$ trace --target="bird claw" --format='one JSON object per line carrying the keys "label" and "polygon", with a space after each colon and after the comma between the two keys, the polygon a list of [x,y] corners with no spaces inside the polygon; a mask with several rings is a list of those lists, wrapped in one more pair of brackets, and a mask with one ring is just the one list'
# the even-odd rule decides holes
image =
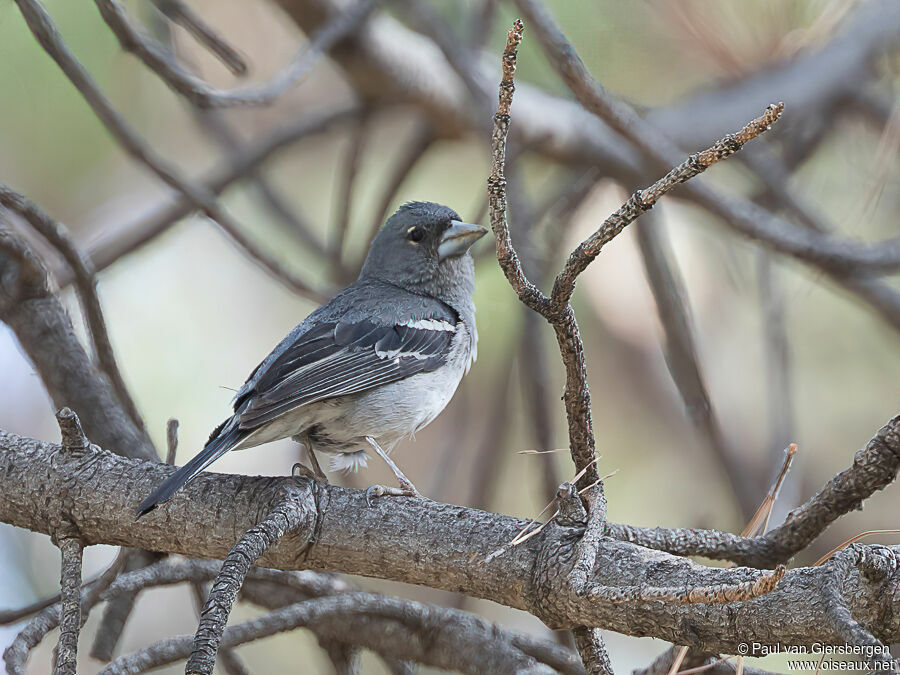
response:
{"label": "bird claw", "polygon": [[394,487],[382,485],[373,485],[366,489],[365,496],[367,506],[372,507],[373,505],[372,499],[383,496],[401,496],[423,498],[412,483],[409,483],[402,487]]}
{"label": "bird claw", "polygon": [[291,475],[295,478],[305,478],[328,485],[327,478],[322,474],[317,474],[314,470],[299,462],[293,464]]}

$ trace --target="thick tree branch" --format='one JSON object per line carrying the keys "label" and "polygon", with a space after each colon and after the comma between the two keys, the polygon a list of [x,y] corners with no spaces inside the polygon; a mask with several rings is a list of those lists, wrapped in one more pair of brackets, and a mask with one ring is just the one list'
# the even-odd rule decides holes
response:
{"label": "thick tree branch", "polygon": [[311,539],[314,535],[316,523],[315,515],[317,508],[315,501],[316,483],[312,483],[313,500],[309,503],[304,502],[309,493],[292,490],[287,490],[272,510],[262,521],[245,532],[226,557],[221,570],[211,588],[201,614],[201,620],[195,635],[186,672],[199,675],[211,675],[216,661],[216,656],[229,614],[250,568],[267,550],[287,533],[296,531],[300,537]]}
{"label": "thick tree branch", "polygon": [[[820,597],[808,589],[820,587],[828,566],[791,570],[771,593],[740,604],[701,606],[638,601],[633,612],[623,612],[620,604],[578,595],[567,582],[569,553],[581,537],[580,530],[552,522],[542,533],[500,555],[490,555],[503,547],[527,524],[522,520],[424,500],[399,498],[368,509],[362,492],[329,486],[316,501],[318,534],[311,548],[304,537],[288,534],[260,558],[259,564],[284,569],[325,569],[403,581],[471,595],[532,612],[554,627],[597,626],[632,635],[649,635],[713,652],[732,652],[750,636],[784,644],[843,643],[843,637],[825,617]],[[295,478],[258,478],[202,474],[167,505],[136,523],[130,515],[148,491],[173,470],[170,466],[127,459],[99,450],[61,454],[58,446],[0,432],[0,521],[46,533],[63,511],[86,545],[109,543],[202,557],[224,558],[238,536],[259,522],[285,488],[300,489],[312,500],[311,488]],[[744,584],[761,578],[755,570],[704,568],[684,559],[603,537],[599,542],[590,583],[629,590],[662,586],[698,588]],[[900,624],[881,621],[896,610],[896,573],[874,581],[850,569],[842,588],[853,619],[886,643],[900,639]],[[820,500],[808,509],[826,510]],[[197,529],[197,521],[211,526]]]}
{"label": "thick tree branch", "polygon": [[95,366],[79,341],[65,308],[50,288],[46,270],[29,246],[9,230],[3,228],[0,221],[0,320],[10,326],[41,379],[56,408],[70,407],[78,414],[89,437],[105,448],[147,459],[156,459],[157,455],[147,434],[137,427],[125,411],[108,380]]}
{"label": "thick tree branch", "polygon": [[110,341],[105,320],[97,291],[97,282],[91,262],[75,245],[66,227],[51,218],[25,197],[0,183],[0,205],[17,213],[29,223],[33,229],[59,252],[68,265],[74,278],[82,308],[100,367],[111,382],[116,395],[135,426],[143,431],[143,421],[128,390],[118,366]]}

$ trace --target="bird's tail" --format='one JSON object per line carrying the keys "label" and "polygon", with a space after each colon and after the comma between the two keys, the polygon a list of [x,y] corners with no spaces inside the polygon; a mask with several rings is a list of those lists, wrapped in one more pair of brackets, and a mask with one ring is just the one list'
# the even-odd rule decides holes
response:
{"label": "bird's tail", "polygon": [[167,479],[146,499],[140,504],[137,514],[137,518],[142,517],[170,498],[183,486],[217,459],[233,448],[252,432],[240,428],[236,416],[227,420],[214,430],[202,451]]}

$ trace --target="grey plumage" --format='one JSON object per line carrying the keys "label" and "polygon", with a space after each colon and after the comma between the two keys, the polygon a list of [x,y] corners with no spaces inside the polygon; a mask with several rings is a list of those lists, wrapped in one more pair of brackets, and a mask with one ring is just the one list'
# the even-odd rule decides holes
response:
{"label": "grey plumage", "polygon": [[388,451],[402,438],[421,429],[443,410],[476,355],[477,336],[472,295],[474,288],[474,263],[467,249],[487,231],[461,222],[454,210],[427,201],[405,204],[389,219],[373,241],[358,280],[297,325],[259,365],[234,397],[234,415],[214,430],[203,450],[162,484],[138,509],[141,516],[168,498],[228,450],[248,448],[286,437],[298,437],[316,450],[333,454],[332,469],[341,470],[366,464],[367,435]]}

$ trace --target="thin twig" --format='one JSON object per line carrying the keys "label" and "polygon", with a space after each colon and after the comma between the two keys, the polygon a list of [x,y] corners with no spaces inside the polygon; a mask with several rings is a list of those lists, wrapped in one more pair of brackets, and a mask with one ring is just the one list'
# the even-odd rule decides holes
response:
{"label": "thin twig", "polygon": [[[460,611],[365,593],[350,593],[342,595],[318,598],[297,603],[255,619],[225,629],[221,642],[222,646],[232,647],[333,617],[365,616],[392,620],[412,630],[429,636],[427,640],[411,639],[403,644],[386,645],[426,663],[433,663],[448,669],[463,669],[467,672],[523,672],[548,674],[558,671],[574,674],[584,672],[574,662],[574,656],[567,650],[508,631],[479,619],[473,622],[471,615]],[[102,671],[102,675],[122,675],[142,672],[193,656],[191,638],[187,635],[162,641],[111,663]],[[189,660],[186,672],[199,673]],[[539,663],[538,658],[546,659],[546,666]],[[533,645],[529,650],[523,642]]]}
{"label": "thin twig", "polygon": [[569,430],[570,452],[576,468],[585,471],[582,485],[594,483],[599,477],[595,467],[595,445],[590,404],[590,393],[586,385],[586,370],[583,347],[574,313],[569,305],[555,312],[550,301],[527,277],[511,240],[507,217],[506,184],[504,169],[510,120],[509,112],[512,101],[517,50],[525,26],[518,19],[507,34],[507,42],[502,61],[503,76],[500,85],[497,112],[494,117],[491,150],[491,174],[488,181],[490,219],[496,240],[497,259],[508,281],[521,301],[527,306],[542,315],[553,325],[566,369],[566,385],[564,396]]}
{"label": "thin twig", "polygon": [[237,222],[217,203],[213,194],[203,186],[191,182],[160,156],[137,133],[105,97],[97,84],[76,58],[62,38],[54,21],[37,0],[16,0],[18,7],[30,29],[43,48],[56,62],[110,133],[128,153],[148,168],[166,184],[189,199],[192,204],[217,223],[246,254],[272,276],[299,294],[319,302],[325,299],[306,282],[283,267],[279,262],[248,239]]}
{"label": "thin twig", "polygon": [[[214,194],[219,194],[239,179],[253,174],[254,170],[274,154],[311,135],[316,135],[355,118],[360,108],[355,104],[346,104],[318,112],[277,129],[260,139],[246,144],[230,153],[227,163],[212,172],[200,181],[204,188]],[[174,201],[161,206],[132,222],[110,228],[108,236],[104,237],[88,251],[97,270],[102,270],[111,265],[125,255],[134,251],[165,231],[176,222],[196,209],[195,203],[183,196]],[[68,284],[68,279],[60,278],[60,285]]]}
{"label": "thin twig", "polygon": [[247,64],[242,55],[232,47],[187,4],[181,0],[152,0],[156,6],[169,20],[180,25],[193,36],[195,40],[215,56],[236,76],[244,76],[248,70]]}
{"label": "thin twig", "polygon": [[570,299],[575,286],[576,279],[598,255],[602,248],[642,213],[651,208],[666,193],[740,150],[744,144],[765,132],[777,121],[784,109],[783,103],[769,105],[762,115],[752,120],[736,133],[727,135],[708,148],[689,157],[648,188],[637,191],[590,236],[571,253],[562,272],[557,276],[551,296],[554,306],[560,307]]}
{"label": "thin twig", "polygon": [[373,239],[383,224],[401,186],[418,163],[424,156],[435,140],[435,135],[429,124],[424,122],[418,122],[416,128],[401,150],[401,154],[390,175],[378,206],[374,211],[375,216],[369,229],[369,240]]}
{"label": "thin twig", "polygon": [[749,478],[747,468],[731,446],[723,430],[707,387],[696,344],[694,323],[686,288],[677,261],[672,253],[665,227],[665,221],[651,211],[637,224],[635,232],[648,284],[652,293],[664,335],[664,351],[667,368],[683,402],[689,420],[699,433],[713,456],[727,477],[729,486],[745,516],[749,517],[758,500],[759,487]]}
{"label": "thin twig", "polygon": [[730,560],[738,564],[754,567],[770,567],[786,561],[797,552],[803,550],[833,522],[841,516],[859,507],[865,499],[894,481],[900,466],[900,416],[896,416],[880,429],[868,444],[856,454],[853,465],[828,481],[815,496],[791,512],[781,525],[760,536],[747,538],[714,530],[677,529],[655,528],[651,529],[608,523],[608,536],[679,555],[699,555],[714,559]]}
{"label": "thin twig", "polygon": [[344,159],[342,176],[339,182],[340,190],[337,197],[335,225],[332,229],[332,237],[328,247],[333,267],[336,272],[341,270],[346,237],[348,232],[353,204],[354,189],[361,162],[366,150],[366,144],[371,132],[370,125],[371,115],[365,111],[358,120],[356,128],[350,140],[350,144]]}
{"label": "thin twig", "polygon": [[123,5],[116,0],[95,0],[101,16],[118,40],[123,49],[134,54],[172,89],[200,108],[242,106],[258,106],[270,104],[303,80],[331,47],[359,27],[376,7],[380,0],[363,0],[325,26],[293,60],[267,83],[230,90],[221,90],[214,88],[182,67],[167,48],[132,23]]}
{"label": "thin twig", "polygon": [[490,220],[496,240],[497,259],[506,277],[522,302],[544,316],[549,307],[549,300],[527,278],[511,241],[506,213],[506,180],[504,174],[507,140],[510,122],[510,110],[514,88],[514,78],[518,46],[522,39],[523,23],[517,20],[507,36],[506,48],[502,58],[503,69],[498,106],[494,119],[491,147],[491,173],[488,182]]}

